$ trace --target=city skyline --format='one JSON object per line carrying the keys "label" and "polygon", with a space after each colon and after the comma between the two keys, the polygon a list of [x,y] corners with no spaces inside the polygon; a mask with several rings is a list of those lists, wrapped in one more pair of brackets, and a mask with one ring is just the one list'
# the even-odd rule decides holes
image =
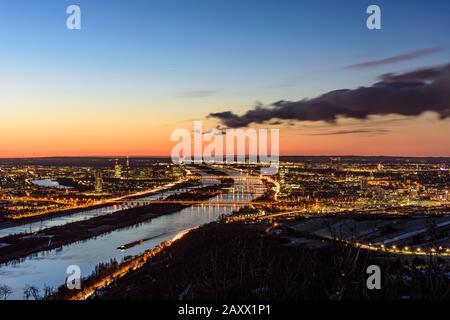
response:
{"label": "city skyline", "polygon": [[149,312],[169,316],[216,319],[244,315],[268,318],[301,314],[309,303],[314,313],[343,301],[407,301],[450,300],[450,37],[450,1],[334,0],[40,0],[13,0],[0,3],[0,101],[2,120],[0,127],[0,301],[35,300],[55,305],[60,301],[142,301]]}

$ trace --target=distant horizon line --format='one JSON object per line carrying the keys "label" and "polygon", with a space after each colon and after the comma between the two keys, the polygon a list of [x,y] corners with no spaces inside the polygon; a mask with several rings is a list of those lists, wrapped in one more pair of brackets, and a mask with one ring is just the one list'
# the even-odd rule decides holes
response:
{"label": "distant horizon line", "polygon": [[[39,156],[17,157],[0,157],[0,160],[26,159],[41,159],[76,158],[101,158],[106,159],[143,158],[170,158],[170,155],[129,155],[131,156],[123,155],[87,155],[79,156],[72,155],[68,156]],[[281,155],[278,157],[334,157],[338,158],[347,157],[368,157],[391,158],[450,158],[450,156],[437,156],[433,155],[427,156],[419,156],[397,155],[354,155],[350,154],[346,155],[326,154],[321,155]],[[248,154],[244,156],[248,157]],[[235,155],[236,158],[239,155]]]}

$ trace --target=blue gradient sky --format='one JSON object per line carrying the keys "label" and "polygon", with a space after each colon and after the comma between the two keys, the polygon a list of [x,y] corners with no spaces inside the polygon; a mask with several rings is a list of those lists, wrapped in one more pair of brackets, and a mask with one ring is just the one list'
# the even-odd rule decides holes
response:
{"label": "blue gradient sky", "polygon": [[[169,129],[184,121],[204,117],[210,112],[228,109],[238,113],[247,109],[256,101],[268,103],[281,99],[299,100],[339,88],[352,88],[373,83],[376,76],[386,72],[398,72],[418,67],[449,63],[450,1],[315,1],[193,0],[67,1],[63,0],[43,1],[14,0],[0,2],[0,37],[2,45],[0,52],[0,103],[4,117],[9,120],[0,133],[6,138],[0,145],[3,156],[22,156],[60,154],[168,154]],[[408,52],[439,46],[446,49],[435,54],[402,63],[363,70],[345,69],[346,65],[389,57]],[[66,30],[66,6],[77,3],[82,8],[82,31]],[[382,9],[382,31],[369,31],[366,27],[366,9],[369,4],[378,4]],[[340,153],[325,147],[319,150],[297,148],[285,147],[285,153]],[[63,129],[61,140],[54,138],[52,131]],[[123,132],[127,132],[127,139],[136,141],[125,146]],[[341,151],[364,153],[364,148]],[[148,135],[166,142],[149,141]],[[144,125],[148,130],[136,129]]]}

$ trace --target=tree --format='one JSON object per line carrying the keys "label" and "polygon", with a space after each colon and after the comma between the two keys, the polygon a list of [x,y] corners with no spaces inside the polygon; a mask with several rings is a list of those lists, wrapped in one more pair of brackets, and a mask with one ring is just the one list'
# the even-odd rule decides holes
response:
{"label": "tree", "polygon": [[41,298],[39,293],[39,289],[37,287],[29,285],[26,285],[24,289],[24,299],[27,300],[29,300],[31,296],[32,297],[36,300],[38,300]]}
{"label": "tree", "polygon": [[3,297],[4,300],[8,300],[6,299],[13,293],[12,288],[6,285],[0,285],[0,297]]}
{"label": "tree", "polygon": [[43,292],[44,290],[43,299],[51,299],[51,298],[56,292],[56,291],[53,287],[46,285],[44,285]]}

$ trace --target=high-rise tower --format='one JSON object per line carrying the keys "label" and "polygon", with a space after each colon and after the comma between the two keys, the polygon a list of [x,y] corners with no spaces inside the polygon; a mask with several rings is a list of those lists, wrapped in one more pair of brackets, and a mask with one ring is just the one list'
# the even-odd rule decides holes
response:
{"label": "high-rise tower", "polygon": [[100,171],[96,171],[98,172],[95,172],[95,191],[99,193],[100,192],[102,192],[103,186],[103,180],[102,175]]}
{"label": "high-rise tower", "polygon": [[122,167],[119,163],[119,161],[120,160],[116,159],[114,169],[114,174],[115,178],[121,178],[122,176]]}

